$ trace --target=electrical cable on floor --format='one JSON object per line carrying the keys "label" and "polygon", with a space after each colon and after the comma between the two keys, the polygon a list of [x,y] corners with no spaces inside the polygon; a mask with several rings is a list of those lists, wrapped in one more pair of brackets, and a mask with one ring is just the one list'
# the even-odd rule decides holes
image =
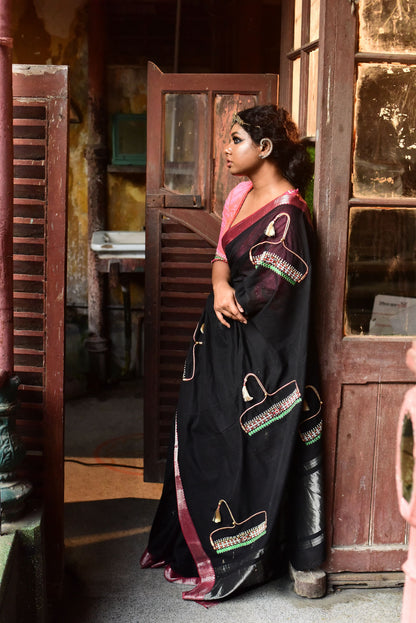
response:
{"label": "electrical cable on floor", "polygon": [[102,462],[92,463],[86,462],[79,460],[73,459],[69,459],[65,458],[63,462],[70,462],[78,464],[89,467],[105,466],[116,467],[131,468],[129,469],[143,470],[144,468],[139,466],[131,465],[116,463]]}

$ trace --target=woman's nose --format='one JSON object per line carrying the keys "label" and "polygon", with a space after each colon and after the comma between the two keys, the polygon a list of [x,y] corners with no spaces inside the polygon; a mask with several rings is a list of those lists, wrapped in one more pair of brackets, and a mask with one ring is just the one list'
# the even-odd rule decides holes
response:
{"label": "woman's nose", "polygon": [[230,143],[226,146],[225,151],[225,153],[228,154],[231,152],[231,143]]}

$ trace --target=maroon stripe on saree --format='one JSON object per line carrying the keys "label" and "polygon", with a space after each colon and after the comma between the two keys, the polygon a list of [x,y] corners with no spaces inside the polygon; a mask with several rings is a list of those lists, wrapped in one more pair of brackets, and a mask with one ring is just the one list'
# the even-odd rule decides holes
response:
{"label": "maroon stripe on saree", "polygon": [[192,589],[182,594],[183,599],[190,600],[203,600],[206,594],[210,592],[215,583],[215,573],[211,562],[204,550],[202,546],[188,509],[180,473],[178,458],[179,443],[178,440],[177,419],[175,425],[174,467],[175,484],[177,500],[178,514],[182,532],[196,565],[199,576],[199,583]]}

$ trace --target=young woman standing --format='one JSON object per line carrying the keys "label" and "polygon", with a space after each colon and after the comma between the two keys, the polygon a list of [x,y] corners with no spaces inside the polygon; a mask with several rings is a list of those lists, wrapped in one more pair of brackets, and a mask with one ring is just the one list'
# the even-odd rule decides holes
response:
{"label": "young woman standing", "polygon": [[182,595],[186,599],[206,601],[222,599],[286,572],[289,564],[296,570],[311,570],[323,563],[324,553],[321,464],[321,404],[317,387],[317,368],[309,337],[313,231],[309,210],[301,195],[311,176],[311,165],[294,123],[285,109],[270,105],[251,108],[234,115],[229,143],[225,151],[231,175],[247,177],[230,192],[224,207],[220,236],[212,271],[213,291],[195,330],[184,368],[162,496],[152,527],[148,547],[141,560],[142,567],[165,566],[166,579],[194,585]]}

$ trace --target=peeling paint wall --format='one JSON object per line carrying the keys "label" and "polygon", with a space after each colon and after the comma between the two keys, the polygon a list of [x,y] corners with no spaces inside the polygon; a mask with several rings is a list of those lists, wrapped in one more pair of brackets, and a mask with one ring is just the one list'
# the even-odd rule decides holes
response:
{"label": "peeling paint wall", "polygon": [[[13,4],[13,25],[14,39],[13,62],[24,64],[63,64],[69,66],[71,102],[71,114],[69,156],[68,233],[67,304],[84,307],[87,303],[87,251],[88,247],[87,168],[84,154],[88,138],[87,101],[88,92],[87,7],[87,0],[66,0],[58,3],[54,0],[15,0]],[[109,174],[108,181],[109,190],[107,220],[109,229],[135,230],[144,228],[145,200],[145,175]],[[146,67],[112,66],[108,68],[108,112],[110,121],[112,113],[142,113],[146,111]],[[111,131],[109,125],[109,146],[111,151]]]}
{"label": "peeling paint wall", "polygon": [[87,298],[87,229],[88,223],[86,162],[83,154],[87,143],[87,23],[86,0],[68,0],[58,3],[54,0],[15,0],[12,9],[13,28],[14,34],[13,62],[24,64],[53,64],[69,66],[71,101],[74,105],[70,116],[79,123],[70,123],[69,142],[68,237],[67,301],[69,305],[85,305]]}
{"label": "peeling paint wall", "polygon": [[[87,303],[88,204],[87,197],[87,163],[84,155],[88,140],[88,121],[87,114],[88,92],[88,27],[87,0],[13,0],[12,15],[14,43],[12,62],[22,64],[53,64],[69,66],[71,104],[69,137],[68,205],[67,298],[67,344],[67,370],[86,365],[82,342],[88,333],[85,318]],[[108,194],[107,222],[110,229],[135,230],[144,228],[145,210],[145,174],[108,173]],[[108,70],[109,155],[111,159],[111,114],[116,113],[142,113],[146,111],[146,67],[122,66],[110,66]],[[142,285],[132,284],[132,306],[143,307],[144,290]],[[121,293],[112,290],[109,299],[111,307],[120,307],[122,302]],[[109,320],[111,334],[118,321],[112,317],[119,312],[111,308]],[[124,338],[110,334],[111,342],[120,344]]]}
{"label": "peeling paint wall", "polygon": [[[116,230],[143,230],[145,223],[145,179],[144,174],[139,174],[111,173],[108,178],[109,193],[108,204],[108,228]],[[147,99],[146,94],[147,87],[146,80],[146,67],[128,66],[109,66],[107,72],[107,84],[112,86],[107,91],[108,95],[109,145],[111,150],[111,118],[114,113],[130,113],[141,114],[146,112]]]}

